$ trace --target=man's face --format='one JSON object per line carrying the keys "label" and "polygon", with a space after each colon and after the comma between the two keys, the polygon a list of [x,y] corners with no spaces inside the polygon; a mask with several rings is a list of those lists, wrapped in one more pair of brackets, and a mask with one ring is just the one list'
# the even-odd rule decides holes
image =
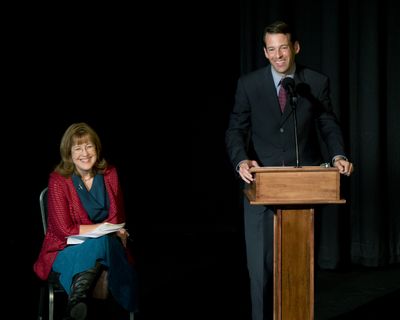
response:
{"label": "man's face", "polygon": [[286,34],[269,34],[267,33],[264,39],[265,42],[264,53],[266,57],[270,62],[273,68],[279,73],[283,75],[287,73],[291,68],[294,64],[295,60],[295,55],[300,51],[300,47],[297,41],[293,44],[290,40],[290,35]]}

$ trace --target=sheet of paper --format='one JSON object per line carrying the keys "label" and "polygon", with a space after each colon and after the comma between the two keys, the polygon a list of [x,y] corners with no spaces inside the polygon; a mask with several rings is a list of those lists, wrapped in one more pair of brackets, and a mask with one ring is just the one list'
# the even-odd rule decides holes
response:
{"label": "sheet of paper", "polygon": [[96,238],[104,235],[110,233],[115,232],[124,227],[125,223],[118,224],[114,224],[106,222],[102,224],[92,231],[88,233],[78,235],[74,235],[67,237],[67,244],[79,244],[83,242],[88,238]]}

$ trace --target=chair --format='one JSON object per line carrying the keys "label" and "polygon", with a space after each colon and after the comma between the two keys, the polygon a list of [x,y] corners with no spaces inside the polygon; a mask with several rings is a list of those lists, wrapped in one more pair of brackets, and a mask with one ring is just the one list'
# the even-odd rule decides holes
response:
{"label": "chair", "polygon": [[[39,307],[39,311],[38,320],[44,320],[44,312],[45,292],[47,286],[48,294],[48,320],[54,320],[55,294],[60,293],[66,295],[66,293],[59,281],[59,274],[55,272],[51,272],[47,281],[41,286],[40,290]],[[47,229],[47,198],[48,186],[41,191],[39,198],[40,209],[43,229],[45,236]],[[130,312],[129,317],[130,320],[134,320],[134,312]]]}
{"label": "chair", "polygon": [[[54,315],[55,293],[62,293],[66,294],[64,290],[59,282],[57,273],[51,272],[47,281],[42,285],[40,289],[39,308],[39,314],[38,319],[41,320],[45,319],[44,316],[44,309],[46,286],[48,291],[48,320],[54,320]],[[39,199],[42,223],[44,234],[46,234],[47,228],[47,194],[48,188],[46,187],[41,191]]]}

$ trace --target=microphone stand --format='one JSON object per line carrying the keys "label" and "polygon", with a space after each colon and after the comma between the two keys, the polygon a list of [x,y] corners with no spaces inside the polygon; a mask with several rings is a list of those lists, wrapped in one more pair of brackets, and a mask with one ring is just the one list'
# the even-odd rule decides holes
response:
{"label": "microphone stand", "polygon": [[297,122],[297,115],[296,111],[297,107],[297,96],[294,94],[289,93],[290,103],[293,112],[294,132],[295,143],[296,161],[296,168],[298,168],[300,167],[299,160],[299,152],[298,141]]}

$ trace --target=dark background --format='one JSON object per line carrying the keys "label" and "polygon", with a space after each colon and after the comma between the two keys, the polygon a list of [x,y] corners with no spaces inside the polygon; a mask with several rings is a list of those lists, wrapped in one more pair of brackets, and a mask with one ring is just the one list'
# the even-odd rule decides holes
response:
{"label": "dark background", "polygon": [[343,127],[350,157],[357,170],[351,178],[343,181],[344,206],[327,208],[319,222],[318,262],[322,268],[348,270],[358,267],[375,267],[399,264],[399,215],[395,200],[399,192],[400,132],[400,105],[397,81],[400,28],[394,1],[285,1],[235,1],[226,2],[196,1],[179,9],[153,2],[128,8],[104,6],[90,7],[54,6],[10,8],[6,24],[4,42],[4,77],[2,118],[3,218],[3,264],[11,311],[35,319],[40,284],[31,270],[40,248],[42,236],[38,198],[40,192],[47,184],[48,175],[59,160],[58,146],[63,132],[73,122],[86,121],[99,133],[107,159],[118,167],[128,213],[127,221],[134,240],[133,248],[141,281],[142,316],[146,319],[157,319],[165,312],[177,318],[192,319],[211,315],[207,312],[213,309],[215,320],[248,315],[248,298],[243,245],[240,187],[225,153],[224,136],[238,76],[265,65],[261,47],[261,33],[264,26],[279,18],[292,22],[299,34],[302,48],[299,61],[327,74],[331,77],[333,103]]}

